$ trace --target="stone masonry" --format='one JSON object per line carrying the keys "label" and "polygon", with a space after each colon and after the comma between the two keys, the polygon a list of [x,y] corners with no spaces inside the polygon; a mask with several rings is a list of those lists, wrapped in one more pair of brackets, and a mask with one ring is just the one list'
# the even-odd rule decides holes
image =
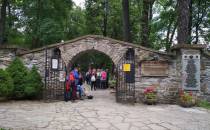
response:
{"label": "stone masonry", "polygon": [[[174,53],[168,54],[157,51],[133,44],[120,41],[109,38],[98,36],[89,35],[82,37],[69,41],[63,43],[59,43],[47,46],[46,47],[28,51],[20,54],[19,55],[27,67],[31,68],[34,64],[37,67],[44,81],[45,74],[45,66],[47,62],[50,66],[51,59],[53,55],[53,50],[57,48],[60,50],[61,56],[59,62],[61,62],[61,70],[64,70],[64,66],[68,67],[73,62],[75,57],[85,52],[93,50],[100,52],[110,57],[114,64],[118,65],[119,62],[123,57],[128,49],[129,48],[133,48],[135,51],[135,66],[136,70],[135,71],[136,101],[142,101],[143,93],[144,88],[151,86],[156,86],[159,100],[160,103],[175,103],[177,98],[178,90],[181,86],[182,77],[181,70],[181,55],[180,51],[176,48]],[[168,64],[168,69],[167,67],[168,74],[164,76],[143,76],[141,70],[141,65],[143,61],[157,61],[164,62]],[[201,88],[202,94],[209,94],[210,90],[209,91],[210,66],[209,55],[203,55],[207,53],[202,52],[201,61]],[[59,71],[53,74],[59,76]],[[54,77],[54,78],[58,80],[58,77]]]}

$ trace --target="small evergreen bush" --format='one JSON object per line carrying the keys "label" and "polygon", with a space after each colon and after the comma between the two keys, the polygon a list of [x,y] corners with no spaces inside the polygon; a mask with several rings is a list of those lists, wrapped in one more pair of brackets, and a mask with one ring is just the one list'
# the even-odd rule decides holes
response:
{"label": "small evergreen bush", "polygon": [[40,75],[38,72],[36,67],[34,65],[30,71],[27,69],[19,58],[15,58],[12,63],[11,63],[7,69],[7,71],[13,80],[14,81],[10,83],[14,83],[14,87],[12,95],[14,99],[33,99],[38,98],[41,96],[42,90],[43,85],[41,76]]}
{"label": "small evergreen bush", "polygon": [[1,69],[0,70],[0,97],[8,98],[12,96],[13,91],[14,87],[13,81],[9,74],[5,71]]}
{"label": "small evergreen bush", "polygon": [[12,78],[14,82],[14,86],[13,97],[15,99],[24,99],[25,97],[25,95],[24,91],[26,87],[26,81],[27,81],[26,79],[28,75],[28,73],[27,69],[19,58],[15,58],[9,66],[8,65],[7,71]]}
{"label": "small evergreen bush", "polygon": [[26,96],[28,99],[32,99],[40,97],[41,95],[43,85],[41,76],[40,75],[38,72],[36,67],[34,65],[29,73],[28,73],[26,86],[24,90],[24,92]]}

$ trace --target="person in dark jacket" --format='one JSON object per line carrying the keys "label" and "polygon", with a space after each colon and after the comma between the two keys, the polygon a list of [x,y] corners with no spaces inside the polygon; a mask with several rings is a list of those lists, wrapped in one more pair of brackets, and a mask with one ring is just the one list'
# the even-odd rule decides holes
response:
{"label": "person in dark jacket", "polygon": [[84,83],[83,77],[81,73],[79,73],[78,85],[77,86],[77,91],[79,91],[79,98],[82,99],[82,95],[84,95],[84,94],[83,81]]}

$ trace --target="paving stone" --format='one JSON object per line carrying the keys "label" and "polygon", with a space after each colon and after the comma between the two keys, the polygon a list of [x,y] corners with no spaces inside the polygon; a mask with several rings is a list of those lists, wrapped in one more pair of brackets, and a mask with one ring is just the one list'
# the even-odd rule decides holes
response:
{"label": "paving stone", "polygon": [[129,123],[118,123],[113,125],[120,130],[128,130],[130,125]]}
{"label": "paving stone", "polygon": [[139,104],[132,106],[120,104],[116,103],[114,96],[110,94],[109,90],[101,91],[100,89],[99,91],[93,92],[94,98],[93,100],[89,100],[79,101],[76,103],[57,102],[51,103],[46,103],[35,101],[21,101],[0,103],[0,127],[15,130],[81,130],[138,130],[204,130],[210,130],[210,111],[196,107],[188,109],[186,108],[184,109],[176,105],[159,105],[153,106],[139,105]]}
{"label": "paving stone", "polygon": [[110,126],[110,124],[106,122],[93,122],[92,124],[97,128],[109,128]]}
{"label": "paving stone", "polygon": [[167,128],[161,126],[156,124],[151,124],[147,126],[149,127],[153,130],[167,130]]}
{"label": "paving stone", "polygon": [[129,129],[132,130],[139,130],[139,128],[134,126],[133,126]]}

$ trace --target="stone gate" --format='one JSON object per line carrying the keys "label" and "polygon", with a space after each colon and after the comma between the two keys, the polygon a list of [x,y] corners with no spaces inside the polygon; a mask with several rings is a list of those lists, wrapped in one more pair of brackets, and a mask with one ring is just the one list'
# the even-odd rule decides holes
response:
{"label": "stone gate", "polygon": [[[202,45],[189,45],[173,46],[171,53],[165,53],[146,48],[141,46],[125,42],[120,41],[105,37],[92,35],[89,35],[81,37],[72,40],[43,47],[43,48],[36,49],[20,53],[17,54],[23,61],[28,68],[30,68],[34,65],[37,67],[45,83],[45,88],[48,88],[47,94],[53,96],[48,98],[63,99],[64,85],[65,79],[61,79],[66,69],[72,62],[74,58],[82,53],[87,52],[93,50],[100,52],[108,56],[116,66],[120,61],[123,57],[128,49],[131,48],[134,50],[135,66],[135,97],[137,102],[142,101],[143,97],[143,91],[146,87],[153,86],[157,87],[158,98],[160,103],[175,103],[177,96],[179,87],[181,88],[198,93],[201,97],[208,97],[210,93],[210,59],[209,61],[210,55],[204,50]],[[191,78],[196,85],[192,86],[188,85],[193,83],[189,82],[189,78],[188,74],[190,70],[187,69],[193,69],[193,73],[198,76],[192,76]],[[1,48],[0,51],[2,55],[6,56],[5,49]],[[57,69],[52,69],[54,61]],[[189,68],[193,63],[194,67]],[[58,59],[57,61],[53,59]]]}

